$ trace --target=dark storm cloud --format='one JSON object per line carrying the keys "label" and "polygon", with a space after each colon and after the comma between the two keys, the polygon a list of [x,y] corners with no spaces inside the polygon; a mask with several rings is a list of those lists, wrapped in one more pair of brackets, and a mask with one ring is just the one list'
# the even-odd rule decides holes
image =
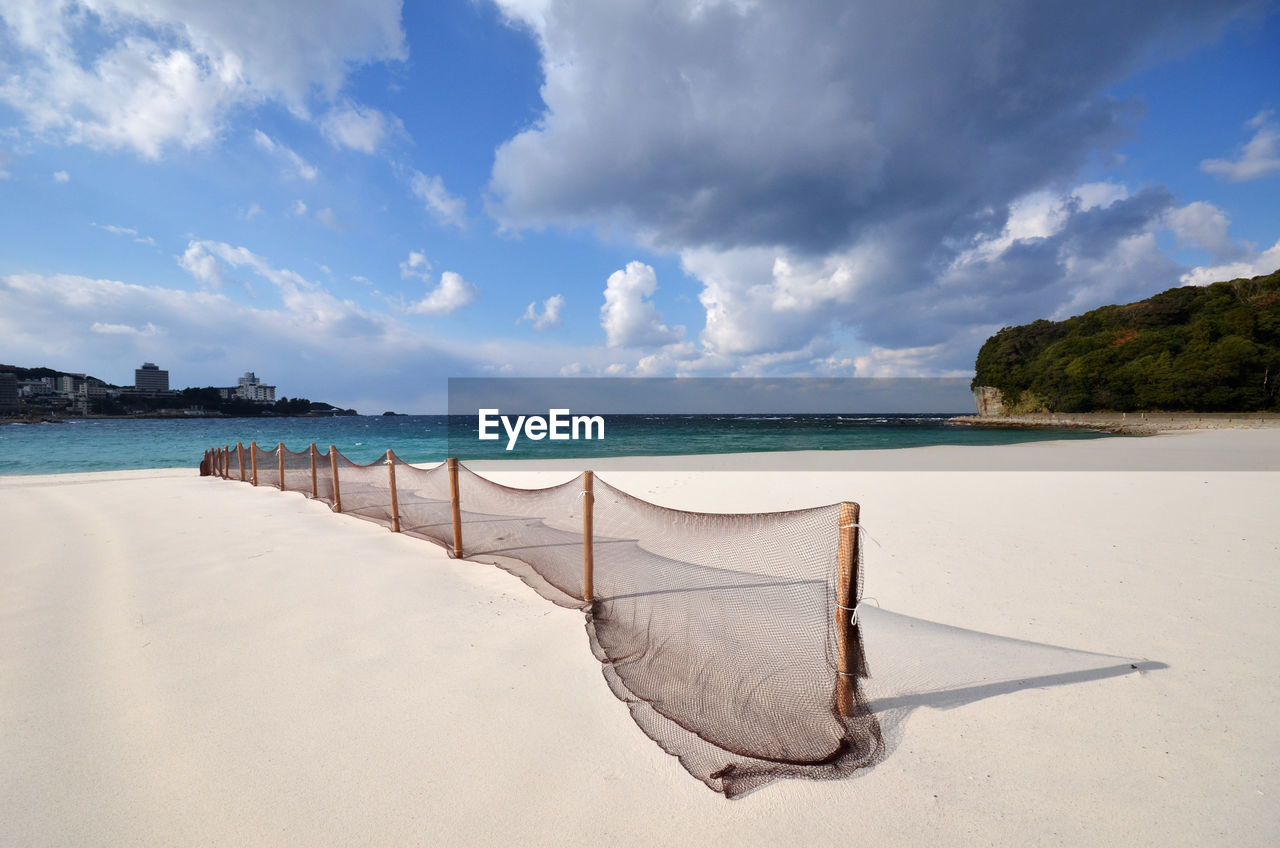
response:
{"label": "dark storm cloud", "polygon": [[783,3],[553,2],[541,20],[547,109],[538,125],[508,141],[497,152],[491,185],[494,215],[511,227],[612,223],[666,248],[726,249],[767,244],[811,255],[848,247],[871,227],[907,228],[930,240],[1031,190],[1075,173],[1089,153],[1116,140],[1135,108],[1108,98],[1103,90],[1145,60],[1155,44],[1212,32],[1242,3],[1211,2],[944,2],[851,3],[846,0],[804,0]]}

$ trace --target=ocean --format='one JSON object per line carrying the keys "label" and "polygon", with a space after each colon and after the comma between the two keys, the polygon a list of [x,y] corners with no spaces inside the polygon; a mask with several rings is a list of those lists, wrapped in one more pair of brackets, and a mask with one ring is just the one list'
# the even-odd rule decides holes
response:
{"label": "ocean", "polygon": [[300,451],[313,441],[323,449],[332,443],[353,462],[372,463],[390,449],[406,462],[431,463],[456,454],[461,460],[703,454],[808,450],[890,449],[938,445],[995,445],[1051,439],[1089,439],[1103,436],[1078,430],[981,428],[945,424],[950,415],[765,415],[606,415],[605,440],[558,441],[521,439],[514,451],[506,452],[507,437],[483,442],[476,439],[476,418],[455,417],[451,446],[449,416],[367,416],[301,418],[87,419],[57,423],[0,425],[0,475],[61,473],[137,469],[197,467],[207,447],[255,442],[268,450],[281,441],[291,450]]}

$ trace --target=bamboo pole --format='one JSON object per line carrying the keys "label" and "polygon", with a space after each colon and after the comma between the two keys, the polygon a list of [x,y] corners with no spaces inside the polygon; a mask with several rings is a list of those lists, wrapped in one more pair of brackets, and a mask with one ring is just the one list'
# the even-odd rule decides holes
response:
{"label": "bamboo pole", "polygon": [[583,598],[585,603],[589,604],[593,601],[594,593],[593,578],[594,556],[593,533],[594,476],[592,471],[585,471],[583,477],[583,561],[584,565],[583,584]]}
{"label": "bamboo pole", "polygon": [[861,509],[857,503],[841,502],[839,510],[839,542],[837,554],[838,566],[836,593],[835,621],[837,670],[836,697],[837,713],[842,716],[854,715],[856,708],[855,678],[868,675],[858,627],[854,620],[854,610],[857,600],[858,521]]}
{"label": "bamboo pole", "polygon": [[334,511],[338,513],[342,513],[342,505],[339,482],[338,462],[337,458],[338,454],[335,447],[332,443],[329,447],[329,455],[331,468],[334,506]]}
{"label": "bamboo pole", "polygon": [[258,449],[255,441],[251,441],[250,451],[252,480],[252,486],[259,486],[258,465]]}
{"label": "bamboo pole", "polygon": [[279,475],[279,487],[282,492],[286,490],[285,477],[285,446],[283,442],[279,442],[277,447]]}
{"label": "bamboo pole", "polygon": [[391,526],[392,532],[400,532],[400,523],[398,509],[398,499],[395,472],[395,468],[394,455],[392,450],[388,449],[386,456],[390,496],[391,516],[392,522]]}
{"label": "bamboo pole", "polygon": [[309,451],[312,491],[311,497],[314,499],[318,497],[317,464],[317,449],[314,442],[309,445]]}
{"label": "bamboo pole", "polygon": [[239,478],[241,482],[245,482],[245,474],[244,451],[242,442],[237,442],[237,453],[239,472]]}
{"label": "bamboo pole", "polygon": [[447,458],[446,461],[449,477],[454,546],[453,554],[455,558],[461,558],[463,554],[462,531],[458,474],[458,460],[454,458]]}
{"label": "bamboo pole", "polygon": [[223,451],[223,465],[222,467],[224,479],[230,479],[230,446],[225,444]]}

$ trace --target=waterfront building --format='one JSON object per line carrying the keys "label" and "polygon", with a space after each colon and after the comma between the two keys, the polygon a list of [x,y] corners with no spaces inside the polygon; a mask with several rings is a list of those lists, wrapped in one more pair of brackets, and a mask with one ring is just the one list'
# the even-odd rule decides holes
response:
{"label": "waterfront building", "polygon": [[161,394],[169,392],[169,372],[150,362],[145,362],[141,367],[135,370],[135,389],[137,393],[152,395]]}
{"label": "waterfront building", "polygon": [[57,377],[55,381],[55,390],[57,394],[65,396],[74,396],[79,394],[84,384],[86,374],[80,373],[78,374],[63,374]]}
{"label": "waterfront building", "polygon": [[237,398],[259,403],[274,403],[276,399],[276,386],[263,384],[252,371],[247,371],[238,380],[238,385],[234,387],[220,388],[218,393],[225,399]]}
{"label": "waterfront building", "polygon": [[19,407],[18,398],[18,382],[15,374],[11,372],[2,372],[0,376],[0,414],[6,413],[17,412]]}

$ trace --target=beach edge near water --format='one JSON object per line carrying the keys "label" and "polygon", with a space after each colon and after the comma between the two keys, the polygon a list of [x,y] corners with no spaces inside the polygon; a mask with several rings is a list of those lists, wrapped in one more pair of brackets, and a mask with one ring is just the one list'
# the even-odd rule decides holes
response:
{"label": "beach edge near water", "polygon": [[[828,453],[829,470],[796,469],[800,458],[780,453],[688,457],[684,470],[659,467],[653,457],[592,461],[612,485],[667,507],[718,512],[774,511],[854,499],[873,542],[866,547],[866,595],[885,609],[988,633],[1149,661],[1167,668],[1067,685],[1034,685],[946,709],[916,709],[890,759],[856,779],[828,782],[780,781],[735,802],[708,791],[646,737],[607,688],[589,648],[580,612],[555,607],[497,568],[447,558],[441,548],[331,511],[296,494],[197,476],[195,468],[0,477],[0,510],[8,530],[0,596],[0,841],[6,844],[449,845],[706,844],[829,844],[855,841],[1095,844],[1129,843],[1269,845],[1280,839],[1280,817],[1271,798],[1280,775],[1275,656],[1280,644],[1280,527],[1280,429],[1198,431],[1144,438]],[[531,487],[563,482],[566,472],[527,464],[518,469],[474,467],[502,483]]]}

